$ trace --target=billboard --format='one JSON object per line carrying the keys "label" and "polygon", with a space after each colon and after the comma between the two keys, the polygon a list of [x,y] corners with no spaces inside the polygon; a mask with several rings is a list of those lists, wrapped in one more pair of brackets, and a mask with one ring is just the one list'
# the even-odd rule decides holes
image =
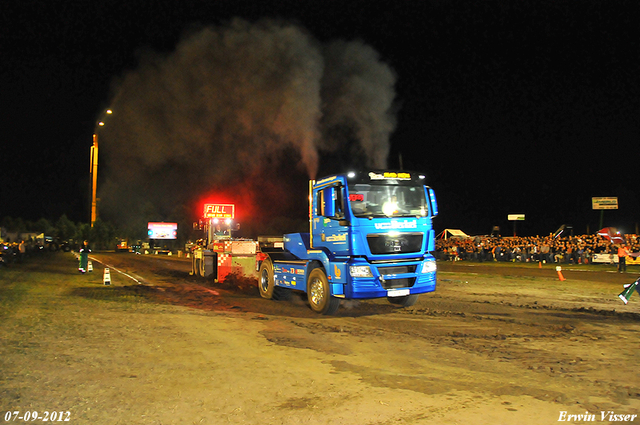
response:
{"label": "billboard", "polygon": [[592,197],[592,210],[618,209],[618,197]]}
{"label": "billboard", "polygon": [[148,222],[148,235],[149,239],[177,239],[177,223],[153,222]]}
{"label": "billboard", "polygon": [[234,204],[204,204],[203,218],[228,218],[232,219],[235,218],[235,208]]}

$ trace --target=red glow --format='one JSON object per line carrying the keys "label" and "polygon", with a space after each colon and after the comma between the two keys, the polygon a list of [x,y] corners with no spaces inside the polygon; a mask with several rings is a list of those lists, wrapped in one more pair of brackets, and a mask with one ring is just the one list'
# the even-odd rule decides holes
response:
{"label": "red glow", "polygon": [[241,183],[237,183],[232,185],[228,185],[224,187],[213,187],[210,192],[204,194],[196,203],[194,207],[198,217],[202,217],[205,205],[235,205],[233,221],[240,222],[245,222],[253,217],[256,211],[255,200],[255,189],[249,185]]}
{"label": "red glow", "polygon": [[293,227],[292,221],[307,218],[308,201],[307,192],[308,185],[304,180],[300,181],[269,170],[261,172],[256,172],[232,183],[211,185],[208,192],[203,193],[199,198],[194,199],[192,204],[193,218],[197,220],[202,217],[205,204],[235,204],[235,214],[234,223],[241,224],[240,237],[255,237],[265,233],[275,234],[292,231]]}

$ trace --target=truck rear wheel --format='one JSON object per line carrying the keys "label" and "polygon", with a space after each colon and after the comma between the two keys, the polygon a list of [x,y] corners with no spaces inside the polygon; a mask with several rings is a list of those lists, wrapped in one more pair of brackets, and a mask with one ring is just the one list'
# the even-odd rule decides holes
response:
{"label": "truck rear wheel", "polygon": [[267,259],[262,262],[260,267],[258,281],[258,287],[261,297],[267,299],[272,299],[275,285],[274,278],[273,265],[271,260]]}
{"label": "truck rear wheel", "polygon": [[193,272],[196,276],[200,277],[204,277],[203,266],[203,260],[194,257],[193,260],[192,264]]}
{"label": "truck rear wheel", "polygon": [[340,301],[338,298],[331,296],[329,283],[325,273],[322,268],[316,268],[311,271],[307,285],[307,295],[310,306],[312,310],[318,313],[328,315],[332,315],[336,313],[339,307]]}
{"label": "truck rear wheel", "polygon": [[261,296],[266,299],[283,300],[288,300],[290,297],[290,290],[286,288],[276,286],[274,276],[273,265],[270,259],[266,259],[262,263],[260,267],[258,281],[258,288]]}
{"label": "truck rear wheel", "polygon": [[414,295],[409,295],[397,297],[387,297],[388,301],[392,304],[401,306],[402,307],[408,307],[412,306],[416,303],[418,299],[418,295],[416,294],[412,294]]}

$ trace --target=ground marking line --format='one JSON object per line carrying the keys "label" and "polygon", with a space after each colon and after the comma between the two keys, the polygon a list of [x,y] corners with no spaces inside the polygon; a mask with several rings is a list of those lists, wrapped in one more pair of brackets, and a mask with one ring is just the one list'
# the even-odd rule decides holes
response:
{"label": "ground marking line", "polygon": [[94,257],[90,256],[89,258],[92,260],[104,265],[107,268],[112,269],[125,276],[129,278],[139,284],[143,284],[143,282],[134,277],[127,273],[120,270],[101,261]]}

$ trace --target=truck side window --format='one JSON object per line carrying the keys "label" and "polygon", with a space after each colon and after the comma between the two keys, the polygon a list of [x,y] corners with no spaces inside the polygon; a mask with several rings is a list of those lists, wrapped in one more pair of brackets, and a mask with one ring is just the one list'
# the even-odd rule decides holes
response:
{"label": "truck side window", "polygon": [[315,212],[317,216],[323,216],[324,208],[324,192],[325,191],[321,190],[316,193],[316,210]]}
{"label": "truck side window", "polygon": [[335,203],[335,218],[341,219],[345,217],[344,208],[344,190],[342,186],[337,186],[334,191]]}
{"label": "truck side window", "polygon": [[333,197],[333,187],[328,187],[321,190],[317,192],[317,207],[316,212],[318,216],[333,217],[334,213],[335,205]]}
{"label": "truck side window", "polygon": [[344,199],[342,186],[334,186],[325,188],[317,192],[316,203],[316,215],[325,217],[341,219],[345,217],[344,208]]}

